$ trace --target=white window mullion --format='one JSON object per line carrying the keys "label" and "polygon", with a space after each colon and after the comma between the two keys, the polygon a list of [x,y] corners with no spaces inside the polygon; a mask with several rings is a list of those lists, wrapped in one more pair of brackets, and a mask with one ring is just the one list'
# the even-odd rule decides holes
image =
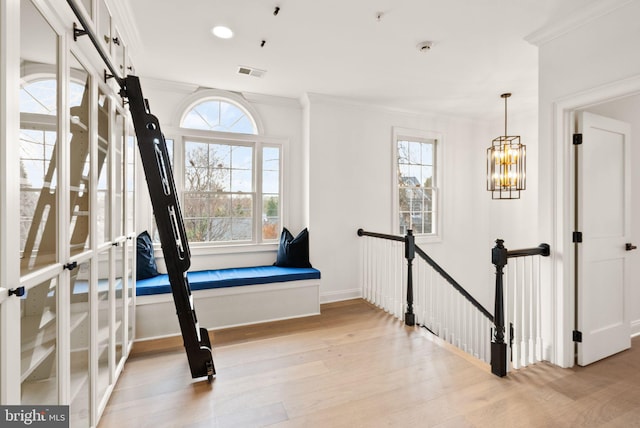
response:
{"label": "white window mullion", "polygon": [[[176,195],[181,206],[184,206],[183,194],[184,190],[184,159],[185,137],[180,137],[174,138],[169,138],[172,142],[172,152],[171,167],[173,172],[176,191]],[[170,156],[171,152],[169,152]]]}
{"label": "white window mullion", "polygon": [[262,232],[262,221],[263,199],[262,185],[263,171],[263,157],[262,144],[258,141],[255,145],[254,154],[254,166],[253,170],[254,172],[253,183],[254,205],[253,214],[254,222],[253,220],[254,230],[254,242],[260,243],[263,241]]}

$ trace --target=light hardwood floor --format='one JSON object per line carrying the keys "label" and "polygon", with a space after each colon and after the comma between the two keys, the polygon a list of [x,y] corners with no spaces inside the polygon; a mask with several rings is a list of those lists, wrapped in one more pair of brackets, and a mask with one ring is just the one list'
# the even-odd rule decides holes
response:
{"label": "light hardwood floor", "polygon": [[491,374],[487,366],[442,343],[423,329],[404,327],[398,320],[360,300],[323,305],[321,316],[218,331],[212,334],[217,375],[212,383],[191,379],[186,356],[179,341],[172,339],[137,346],[126,365],[102,417],[99,427],[306,427],[590,427],[640,427],[640,338],[635,338],[631,349],[585,368],[561,369],[545,363],[515,372],[501,379]]}

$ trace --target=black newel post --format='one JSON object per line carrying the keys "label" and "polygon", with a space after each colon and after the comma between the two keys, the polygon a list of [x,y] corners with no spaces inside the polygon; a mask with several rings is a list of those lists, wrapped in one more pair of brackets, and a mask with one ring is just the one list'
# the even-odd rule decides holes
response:
{"label": "black newel post", "polygon": [[412,263],[415,256],[415,239],[412,230],[408,230],[405,239],[405,257],[407,260],[408,266],[407,289],[407,310],[405,314],[405,325],[410,326],[415,326],[415,315],[413,312],[413,286]]}
{"label": "black newel post", "polygon": [[495,302],[494,313],[495,334],[491,346],[491,370],[493,374],[502,377],[507,375],[507,347],[504,340],[505,332],[503,286],[503,269],[507,262],[507,249],[503,246],[504,241],[500,239],[496,239],[496,245],[492,250],[492,262],[496,268]]}

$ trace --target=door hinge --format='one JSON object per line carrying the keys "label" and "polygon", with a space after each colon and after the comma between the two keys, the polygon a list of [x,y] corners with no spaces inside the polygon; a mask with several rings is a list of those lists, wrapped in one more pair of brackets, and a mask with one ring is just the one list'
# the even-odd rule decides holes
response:
{"label": "door hinge", "polygon": [[578,331],[579,330],[574,330],[572,333],[573,338],[573,342],[582,343],[582,332]]}
{"label": "door hinge", "polygon": [[583,242],[582,232],[575,231],[577,232],[573,232],[573,237],[572,239],[573,243],[579,243]]}
{"label": "door hinge", "polygon": [[581,145],[583,141],[581,133],[577,133],[573,134],[573,145]]}

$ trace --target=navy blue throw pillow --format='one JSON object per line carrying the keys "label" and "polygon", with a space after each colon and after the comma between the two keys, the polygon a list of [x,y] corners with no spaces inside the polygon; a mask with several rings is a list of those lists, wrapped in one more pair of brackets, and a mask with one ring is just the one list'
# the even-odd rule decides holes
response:
{"label": "navy blue throw pillow", "polygon": [[283,228],[280,239],[277,256],[277,260],[273,265],[281,267],[290,267],[311,268],[312,266],[309,261],[309,236],[307,228],[303,230],[294,238],[287,228]]}
{"label": "navy blue throw pillow", "polygon": [[136,279],[139,280],[153,277],[159,275],[155,259],[152,240],[148,232],[144,231],[138,235],[136,242]]}

